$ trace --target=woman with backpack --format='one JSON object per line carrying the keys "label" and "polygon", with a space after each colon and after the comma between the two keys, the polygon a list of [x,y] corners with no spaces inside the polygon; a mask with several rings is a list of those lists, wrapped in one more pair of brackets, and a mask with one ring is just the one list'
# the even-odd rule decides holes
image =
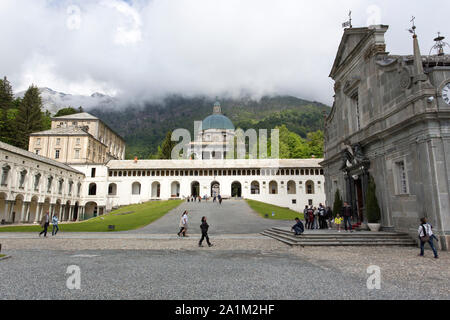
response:
{"label": "woman with backpack", "polygon": [[427,241],[433,251],[435,260],[436,259],[438,259],[438,255],[432,239],[436,237],[433,234],[431,225],[427,223],[427,222],[426,218],[422,218],[421,221],[421,225],[419,226],[418,231],[420,242],[420,248],[421,250],[419,256],[424,256],[424,246]]}
{"label": "woman with backpack", "polygon": [[184,211],[181,217],[179,225],[180,229],[180,231],[176,234],[180,237],[182,236],[187,237],[186,233],[187,229],[187,223],[188,219],[187,216],[188,212],[186,211]]}

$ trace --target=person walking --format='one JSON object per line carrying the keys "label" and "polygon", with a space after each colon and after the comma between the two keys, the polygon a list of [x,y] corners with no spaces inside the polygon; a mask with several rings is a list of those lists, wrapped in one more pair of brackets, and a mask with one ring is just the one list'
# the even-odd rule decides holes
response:
{"label": "person walking", "polygon": [[434,254],[434,258],[438,260],[438,254],[433,242],[433,238],[436,238],[433,234],[431,225],[427,223],[426,217],[421,219],[421,224],[418,229],[418,231],[420,242],[420,252],[419,256],[424,256],[424,246],[426,242],[428,242]]}
{"label": "person walking", "polygon": [[202,216],[200,228],[202,233],[202,236],[199,242],[199,247],[203,247],[202,243],[205,238],[209,247],[213,246],[214,245],[210,243],[208,233],[209,226],[207,223],[205,215],[203,218]]}
{"label": "person walking", "polygon": [[59,230],[58,224],[59,220],[58,222],[58,218],[55,214],[52,218],[52,236],[55,236]]}
{"label": "person walking", "polygon": [[340,215],[341,214],[337,214],[334,220],[334,223],[337,227],[339,234],[341,231],[341,226],[343,219]]}
{"label": "person walking", "polygon": [[342,208],[341,215],[343,218],[345,231],[348,232],[347,225],[349,226],[349,231],[353,233],[351,221],[352,215],[352,207],[346,202],[344,202],[344,206]]}
{"label": "person walking", "polygon": [[220,194],[218,196],[220,206],[222,203],[222,198]]}
{"label": "person walking", "polygon": [[303,211],[305,223],[305,227],[308,228],[309,215],[308,214],[308,206],[306,205],[304,210]]}
{"label": "person walking", "polygon": [[41,221],[41,224],[40,224],[43,229],[44,230],[39,233],[39,238],[43,233],[45,238],[46,236],[47,238],[47,231],[49,224],[49,212],[47,211],[44,215]]}
{"label": "person walking", "polygon": [[295,218],[296,224],[290,229],[293,230],[296,236],[299,235],[303,234],[304,230],[304,226],[300,219],[299,218]]}
{"label": "person walking", "polygon": [[182,236],[186,237],[187,225],[188,218],[187,217],[188,212],[186,211],[184,211],[180,219],[180,224],[179,222],[180,231],[176,234],[180,237]]}

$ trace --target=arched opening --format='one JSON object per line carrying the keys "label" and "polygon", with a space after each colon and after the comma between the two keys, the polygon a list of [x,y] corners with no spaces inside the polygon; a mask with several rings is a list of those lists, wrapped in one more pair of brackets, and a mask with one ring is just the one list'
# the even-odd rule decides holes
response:
{"label": "arched opening", "polygon": [[37,196],[33,196],[30,203],[29,214],[29,215],[27,218],[27,222],[32,222],[36,220],[36,216],[38,213],[38,198]]}
{"label": "arched opening", "polygon": [[90,183],[88,189],[88,195],[91,196],[95,196],[96,194],[97,187],[95,183]]}
{"label": "arched opening", "polygon": [[260,193],[260,185],[258,181],[253,181],[251,184],[251,194],[255,195],[259,195]]}
{"label": "arched opening", "polygon": [[310,180],[306,182],[305,186],[306,190],[306,194],[313,194],[315,193],[314,188],[314,182]]}
{"label": "arched opening", "polygon": [[109,196],[113,196],[117,195],[117,185],[114,183],[110,183],[108,187],[108,194]]}
{"label": "arched opening", "polygon": [[85,219],[90,219],[88,218],[96,217],[98,212],[97,202],[89,202],[85,204]]}
{"label": "arched opening", "polygon": [[180,183],[177,181],[173,181],[171,184],[171,196],[172,198],[176,198],[180,197]]}
{"label": "arched opening", "polygon": [[296,194],[296,183],[292,180],[287,183],[287,193],[290,194]]}
{"label": "arched opening", "polygon": [[64,214],[62,218],[62,221],[69,221],[70,214],[71,202],[69,201],[67,201],[65,206],[64,209]]}
{"label": "arched opening", "polygon": [[132,195],[140,195],[141,193],[141,184],[138,182],[134,182],[132,185],[131,192],[132,190]]}
{"label": "arched opening", "polygon": [[78,220],[79,204],[80,203],[76,202],[73,210],[73,221],[77,221]]}
{"label": "arched opening", "polygon": [[50,219],[51,217],[52,219],[53,215],[56,215],[60,221],[61,218],[60,216],[61,206],[61,200],[58,199],[55,204],[53,213],[50,215]]}
{"label": "arched opening", "polygon": [[3,223],[7,221],[6,203],[7,195],[4,193],[0,193],[0,223]]}
{"label": "arched opening", "polygon": [[20,222],[21,215],[23,207],[23,199],[24,199],[22,195],[17,195],[15,199],[13,210],[9,219],[12,223]]}
{"label": "arched opening", "polygon": [[211,197],[216,197],[220,195],[220,183],[216,181],[213,181],[211,184]]}
{"label": "arched opening", "polygon": [[51,212],[50,214],[50,198],[46,197],[43,206],[41,213],[42,211],[42,215],[40,215],[39,219],[39,223],[41,218],[42,220],[43,215],[47,213],[48,212],[50,217]]}
{"label": "arched opening", "polygon": [[236,181],[232,183],[231,188],[231,196],[234,197],[241,197],[242,195],[242,187],[240,182],[239,182]]}
{"label": "arched opening", "polygon": [[276,181],[271,181],[269,184],[269,194],[278,194],[278,185]]}
{"label": "arched opening", "polygon": [[151,197],[154,198],[160,198],[160,183],[156,181],[152,183],[151,188]]}
{"label": "arched opening", "polygon": [[191,195],[195,197],[198,197],[200,194],[200,186],[199,182],[195,181],[191,183]]}

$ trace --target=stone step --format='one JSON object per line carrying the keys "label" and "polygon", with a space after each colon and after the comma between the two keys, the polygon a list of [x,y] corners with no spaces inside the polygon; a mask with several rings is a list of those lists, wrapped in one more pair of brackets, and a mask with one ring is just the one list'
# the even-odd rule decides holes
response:
{"label": "stone step", "polygon": [[263,235],[275,239],[291,246],[416,246],[416,242],[406,234],[400,234],[392,233],[365,237],[371,233],[358,234],[358,232],[352,233],[348,233],[343,237],[339,234],[305,234],[301,236],[296,236],[291,232],[278,228],[272,228],[260,233]]}
{"label": "stone step", "polygon": [[[361,235],[367,238],[373,238],[383,237],[387,238],[392,237],[396,238],[399,237],[406,237],[410,238],[409,234],[405,233],[401,233],[371,232],[363,232],[359,231],[351,232],[346,232],[344,231],[340,233],[335,232],[331,233],[321,233],[319,230],[316,234],[314,231],[306,231],[305,236],[313,238],[316,237],[353,237],[356,235]],[[292,232],[286,229],[278,228],[271,228],[272,231],[292,235]]]}
{"label": "stone step", "polygon": [[381,237],[377,238],[366,238],[361,235],[356,235],[352,237],[325,237],[327,238],[309,237],[308,235],[296,236],[292,234],[286,234],[273,231],[269,229],[264,232],[267,234],[271,234],[285,239],[291,241],[296,242],[298,241],[315,243],[313,242],[379,242],[377,243],[386,242],[391,242],[395,241],[405,243],[415,243],[411,238],[407,237],[385,238]]}

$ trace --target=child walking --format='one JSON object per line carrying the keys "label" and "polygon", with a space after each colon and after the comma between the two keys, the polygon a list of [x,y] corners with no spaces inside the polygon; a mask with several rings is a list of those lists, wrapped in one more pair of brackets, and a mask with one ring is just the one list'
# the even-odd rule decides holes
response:
{"label": "child walking", "polygon": [[341,232],[341,226],[343,219],[339,214],[337,214],[334,220],[334,222],[338,229],[338,232]]}

